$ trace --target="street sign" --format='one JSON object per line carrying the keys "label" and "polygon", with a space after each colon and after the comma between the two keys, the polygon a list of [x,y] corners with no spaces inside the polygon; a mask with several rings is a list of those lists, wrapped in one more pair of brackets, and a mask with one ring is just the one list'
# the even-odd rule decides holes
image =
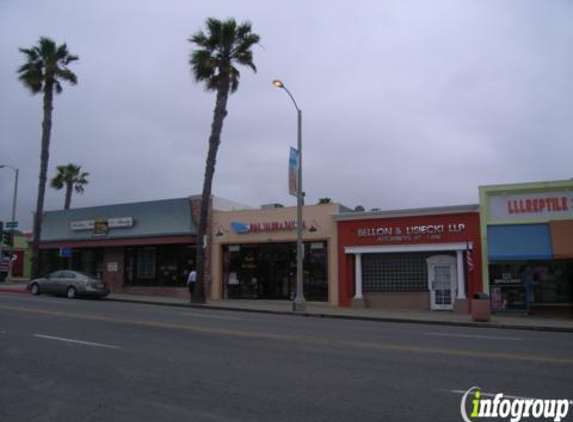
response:
{"label": "street sign", "polygon": [[18,222],[16,221],[5,222],[5,228],[8,229],[16,229],[18,226]]}
{"label": "street sign", "polygon": [[61,247],[59,250],[59,256],[63,258],[70,258],[72,255],[72,249],[68,247]]}

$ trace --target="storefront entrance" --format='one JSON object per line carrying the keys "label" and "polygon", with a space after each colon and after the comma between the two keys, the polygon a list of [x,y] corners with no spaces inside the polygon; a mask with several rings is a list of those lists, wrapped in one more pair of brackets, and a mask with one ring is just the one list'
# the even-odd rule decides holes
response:
{"label": "storefront entrance", "polygon": [[525,261],[501,262],[492,264],[489,268],[490,282],[490,289],[492,300],[492,311],[519,311],[528,313],[536,309],[544,309],[573,308],[573,261],[569,260],[539,261]]}
{"label": "storefront entrance", "polygon": [[456,259],[451,256],[433,256],[427,260],[428,264],[428,275],[429,287],[431,294],[431,310],[452,310],[455,294],[455,287],[457,283],[456,278]]}
{"label": "storefront entrance", "polygon": [[[224,297],[234,299],[264,299],[289,300],[293,298],[296,291],[296,243],[270,243],[263,244],[224,245]],[[304,292],[306,300],[323,301],[328,300],[328,284],[326,242],[307,242],[305,246],[304,271]]]}

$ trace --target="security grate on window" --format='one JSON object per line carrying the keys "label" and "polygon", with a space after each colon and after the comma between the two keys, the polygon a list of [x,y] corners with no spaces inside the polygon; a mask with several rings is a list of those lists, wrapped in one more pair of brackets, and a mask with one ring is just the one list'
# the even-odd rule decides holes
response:
{"label": "security grate on window", "polygon": [[421,252],[417,253],[364,254],[362,257],[363,281],[363,292],[421,292],[428,291],[428,283],[427,258],[437,254],[434,252]]}

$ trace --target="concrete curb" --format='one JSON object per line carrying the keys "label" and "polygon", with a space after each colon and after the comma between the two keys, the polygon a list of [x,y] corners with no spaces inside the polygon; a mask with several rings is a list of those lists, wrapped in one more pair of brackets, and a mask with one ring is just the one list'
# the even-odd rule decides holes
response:
{"label": "concrete curb", "polygon": [[25,294],[29,294],[31,293],[27,290],[17,289],[12,289],[8,288],[0,287],[0,292],[12,293]]}
{"label": "concrete curb", "polygon": [[240,312],[279,315],[284,315],[296,317],[348,320],[354,320],[376,322],[410,324],[437,325],[459,327],[500,329],[564,333],[573,334],[573,328],[552,326],[539,326],[520,324],[515,325],[491,322],[473,322],[426,320],[402,318],[368,316],[354,315],[341,315],[322,313],[314,313],[308,312],[298,313],[287,311],[231,307],[220,307],[207,304],[191,304],[158,302],[154,301],[122,298],[112,298],[108,297],[103,300],[127,303],[177,307],[215,310],[233,312]]}

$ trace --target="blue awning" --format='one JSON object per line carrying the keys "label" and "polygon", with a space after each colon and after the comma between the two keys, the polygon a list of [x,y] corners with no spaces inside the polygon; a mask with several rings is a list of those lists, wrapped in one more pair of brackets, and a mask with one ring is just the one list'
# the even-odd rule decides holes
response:
{"label": "blue awning", "polygon": [[549,224],[525,224],[523,225],[510,225],[488,226],[487,230],[488,258],[491,261],[524,260],[548,260],[553,259],[552,245]]}

